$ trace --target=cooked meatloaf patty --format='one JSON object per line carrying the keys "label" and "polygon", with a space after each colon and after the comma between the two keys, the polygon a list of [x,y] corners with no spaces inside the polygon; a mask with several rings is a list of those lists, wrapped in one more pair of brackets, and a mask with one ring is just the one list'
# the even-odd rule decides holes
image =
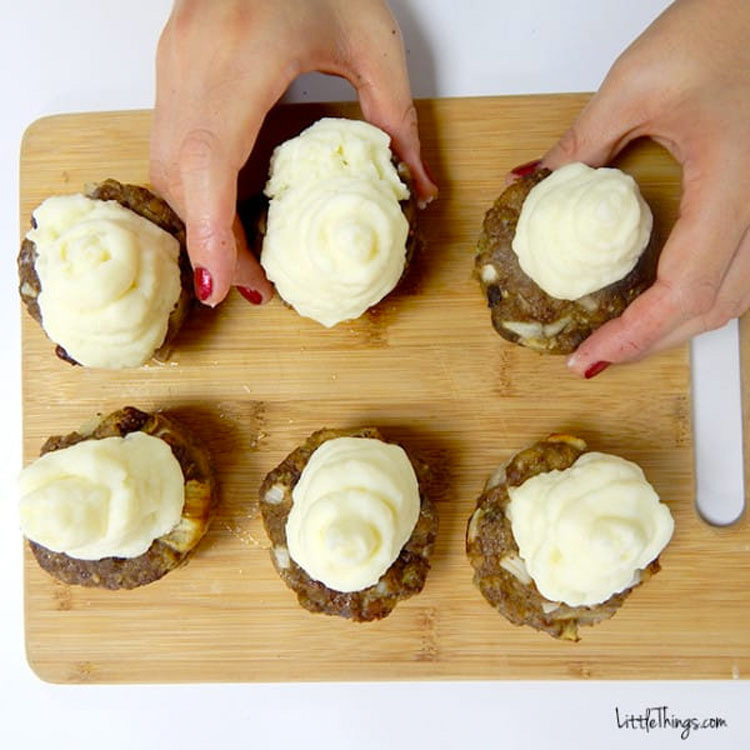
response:
{"label": "cooked meatloaf patty", "polygon": [[[467,526],[466,545],[467,554],[474,569],[474,582],[486,600],[515,625],[528,625],[563,640],[579,640],[578,627],[584,625],[592,625],[613,616],[635,586],[612,596],[607,601],[595,606],[569,606],[563,603],[549,601],[540,594],[521,561],[517,544],[514,538],[510,521],[505,512],[510,500],[508,488],[522,485],[526,480],[538,474],[569,468],[587,449],[583,440],[563,434],[554,434],[513,456],[508,463],[500,467],[487,483]],[[657,558],[641,573],[639,585],[661,569]]]}
{"label": "cooked meatloaf patty", "polygon": [[30,540],[30,547],[41,568],[65,583],[112,589],[130,589],[153,582],[186,561],[205,534],[215,511],[218,495],[212,468],[205,450],[183,427],[161,413],[148,414],[132,407],[126,407],[105,417],[90,431],[77,432],[49,438],[41,448],[41,455],[68,447],[83,441],[114,437],[123,437],[129,433],[141,431],[165,441],[170,447],[182,470],[185,483],[185,498],[181,520],[169,533],[155,540],[144,554],[133,558],[110,557],[97,560],[85,560],[73,558],[64,553],[54,552]]}
{"label": "cooked meatloaf patty", "polygon": [[272,543],[271,559],[282,580],[297,593],[299,603],[311,612],[337,615],[357,621],[370,621],[386,617],[400,600],[408,598],[421,591],[430,567],[429,560],[438,528],[438,518],[435,506],[426,496],[423,489],[428,473],[427,467],[411,459],[420,484],[420,513],[414,530],[397,558],[376,584],[360,591],[350,592],[335,591],[309,576],[289,555],[286,536],[286,523],[293,504],[292,491],[312,454],[325,441],[340,437],[357,437],[384,440],[375,427],[356,430],[323,429],[310,436],[303,445],[294,450],[280,465],[268,474],[260,488],[260,505],[265,529]]}
{"label": "cooked meatloaf patty", "polygon": [[[256,258],[260,258],[266,229],[269,200],[264,194],[257,194],[241,200],[238,204],[237,209],[239,218],[245,232],[249,247]],[[418,230],[418,207],[411,176],[408,168],[405,163],[394,160],[399,176],[409,189],[410,195],[408,199],[400,202],[400,206],[409,226],[406,244],[405,264],[399,284],[403,281],[408,273],[415,255],[422,249],[423,241]],[[284,301],[284,305],[290,306]]]}
{"label": "cooked meatloaf patty", "polygon": [[[167,332],[164,341],[153,355],[155,359],[162,359],[167,356],[172,343],[187,316],[191,304],[194,298],[191,264],[187,253],[185,227],[182,221],[166,202],[141,186],[120,183],[113,179],[107,179],[102,183],[86,186],[85,194],[90,198],[105,201],[114,200],[124,207],[155,224],[178,240],[180,247],[179,265],[180,269],[181,293],[169,316]],[[19,277],[19,293],[29,313],[39,324],[43,325],[41,312],[37,299],[42,287],[35,267],[37,256],[36,245],[30,240],[25,238],[22,243],[17,262]],[[57,343],[55,352],[58,357],[72,364],[79,364]],[[37,227],[32,216],[32,226]]]}
{"label": "cooked meatloaf patty", "polygon": [[505,189],[485,216],[475,255],[475,272],[488,301],[493,327],[505,339],[539,351],[557,354],[568,354],[574,351],[582,341],[607,321],[620,315],[631,302],[655,281],[660,246],[654,233],[635,267],[626,277],[604,288],[575,300],[564,300],[551,297],[524,273],[512,248],[512,244],[523,203],[532,188],[551,173],[546,169],[540,169],[518,179]]}

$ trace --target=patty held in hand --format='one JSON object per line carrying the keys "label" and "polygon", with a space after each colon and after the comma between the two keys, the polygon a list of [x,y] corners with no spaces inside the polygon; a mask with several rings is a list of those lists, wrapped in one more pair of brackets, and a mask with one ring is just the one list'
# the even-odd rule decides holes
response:
{"label": "patty held in hand", "polygon": [[487,298],[493,326],[505,339],[542,352],[568,355],[597,328],[622,313],[631,302],[654,282],[660,247],[652,230],[651,213],[632,178],[616,169],[592,169],[582,164],[570,164],[553,173],[541,168],[516,180],[503,192],[485,216],[475,255],[475,273]]}
{"label": "patty held in hand", "polygon": [[270,199],[262,237],[261,264],[283,300],[300,314],[329,327],[357,318],[391,292],[403,277],[415,245],[416,202],[408,169],[405,164],[395,162],[388,134],[367,122],[342,118],[323,118],[274,150],[265,195]]}
{"label": "patty held in hand", "polygon": [[64,583],[111,589],[131,589],[157,580],[186,561],[205,534],[213,517],[218,498],[215,477],[206,451],[184,427],[162,413],[149,414],[127,406],[101,419],[94,427],[48,439],[42,448],[41,457],[24,469],[20,479],[20,518],[33,554],[42,568]]}
{"label": "patty held in hand", "polygon": [[423,492],[428,468],[409,459],[401,447],[384,441],[376,428],[353,430],[320,430],[312,435],[265,478],[260,490],[261,510],[265,528],[272,544],[271,559],[282,580],[297,593],[298,602],[308,610],[363,622],[387,617],[399,601],[419,593],[424,586],[438,524],[436,508]]}

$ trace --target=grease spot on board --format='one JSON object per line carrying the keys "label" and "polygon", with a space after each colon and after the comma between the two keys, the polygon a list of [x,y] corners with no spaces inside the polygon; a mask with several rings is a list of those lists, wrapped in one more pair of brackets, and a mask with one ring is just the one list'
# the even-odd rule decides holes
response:
{"label": "grease spot on board", "polygon": [[509,349],[504,348],[499,351],[494,372],[491,374],[494,379],[494,385],[493,390],[498,396],[505,397],[514,395],[513,366],[513,357]]}
{"label": "grease spot on board", "polygon": [[420,611],[417,616],[417,627],[420,634],[420,645],[415,657],[416,661],[421,662],[430,662],[437,661],[439,657],[439,651],[436,627],[436,612],[435,608],[431,607]]}
{"label": "grease spot on board", "polygon": [[680,394],[675,397],[672,409],[672,416],[674,423],[674,441],[675,447],[680,448],[688,446],[692,435],[690,412],[690,406],[688,402],[688,398],[686,394]]}
{"label": "grease spot on board", "polygon": [[67,681],[73,683],[87,683],[92,681],[96,667],[95,663],[88,661],[81,661],[72,663],[71,676]]}
{"label": "grease spot on board", "polygon": [[62,611],[68,611],[73,609],[73,595],[70,586],[56,580],[53,592],[53,597],[55,605],[55,609]]}
{"label": "grease spot on board", "polygon": [[572,662],[567,666],[567,671],[570,676],[579,679],[590,679],[594,676],[590,665],[580,662]]}

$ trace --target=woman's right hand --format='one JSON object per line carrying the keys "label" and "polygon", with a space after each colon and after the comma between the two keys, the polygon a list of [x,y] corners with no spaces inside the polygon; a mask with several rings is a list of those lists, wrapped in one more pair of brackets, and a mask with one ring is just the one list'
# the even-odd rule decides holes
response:
{"label": "woman's right hand", "polygon": [[411,170],[418,199],[425,204],[438,193],[421,160],[416,111],[412,102],[400,31],[384,0],[177,0],[161,37],[157,55],[157,96],[151,140],[151,182],[186,222],[188,251],[194,271],[197,296],[211,307],[219,303],[234,284],[250,302],[261,303],[272,297],[272,288],[256,259],[250,254],[236,213],[237,176],[252,149],[265,115],[299,74],[314,70],[346,77],[357,90],[364,117],[390,134],[393,149]]}
{"label": "woman's right hand", "polygon": [[677,0],[617,60],[599,90],[570,129],[542,161],[552,169],[575,160],[598,166],[609,163],[626,144],[639,136],[649,136],[667,148],[683,167],[680,213],[661,254],[656,282],[618,317],[607,323],[583,342],[569,360],[569,367],[579,375],[596,374],[607,364],[637,360],[653,352],[680,344],[697,334],[719,327],[750,308],[750,43],[750,3],[733,0]]}

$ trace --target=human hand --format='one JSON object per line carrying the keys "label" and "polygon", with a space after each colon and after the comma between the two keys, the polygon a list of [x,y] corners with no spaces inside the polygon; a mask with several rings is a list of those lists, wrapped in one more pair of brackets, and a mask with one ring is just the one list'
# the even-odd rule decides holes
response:
{"label": "human hand", "polygon": [[194,269],[197,296],[211,307],[221,302],[233,284],[250,302],[259,303],[272,297],[272,287],[249,249],[236,213],[237,174],[249,156],[266,113],[301,72],[318,71],[346,77],[357,90],[364,117],[390,134],[394,151],[410,167],[418,200],[426,204],[438,191],[421,162],[416,111],[412,103],[400,31],[384,0],[177,0],[160,39],[157,54],[157,91],[151,142],[151,182],[186,222],[188,252]]}
{"label": "human hand", "polygon": [[679,216],[663,249],[654,285],[634,301],[619,318],[612,320],[586,339],[568,361],[569,368],[579,375],[593,376],[609,363],[624,363],[681,343],[702,332],[718,328],[750,307],[750,44],[750,5],[734,0],[677,0],[617,60],[600,88],[559,143],[544,157],[543,164],[553,169],[571,161],[582,161],[594,166],[607,165],[630,140],[648,135],[669,150],[682,166],[682,194]]}

